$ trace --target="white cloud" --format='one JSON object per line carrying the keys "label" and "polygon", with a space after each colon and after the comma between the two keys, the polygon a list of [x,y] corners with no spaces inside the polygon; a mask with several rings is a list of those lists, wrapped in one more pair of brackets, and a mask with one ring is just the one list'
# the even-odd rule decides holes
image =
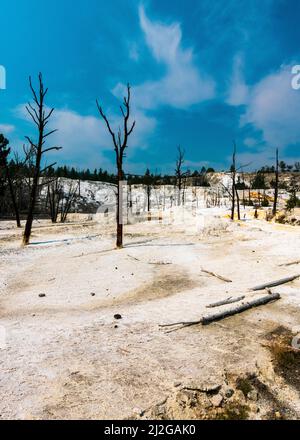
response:
{"label": "white cloud", "polygon": [[252,148],[256,146],[257,146],[258,143],[256,139],[251,137],[248,137],[244,139],[244,143],[247,147]]}
{"label": "white cloud", "polygon": [[5,134],[3,135],[7,135],[13,132],[14,132],[15,128],[15,126],[14,125],[6,124],[0,124],[0,133]]}
{"label": "white cloud", "polygon": [[286,147],[287,145],[296,143],[300,141],[300,126],[299,122],[300,108],[300,92],[295,90],[291,86],[291,66],[281,66],[279,70],[265,77],[255,85],[251,89],[247,103],[247,108],[246,113],[242,116],[241,121],[243,125],[248,123],[252,124],[255,128],[262,131],[263,138],[266,143],[271,146]]}
{"label": "white cloud", "polygon": [[249,90],[248,86],[245,83],[243,72],[244,66],[244,62],[243,58],[239,53],[234,59],[233,72],[228,93],[227,102],[228,104],[236,106],[246,104],[248,100]]}
{"label": "white cloud", "polygon": [[[76,163],[82,167],[104,167],[103,162],[105,162],[105,166],[111,165],[103,155],[103,151],[112,149],[111,143],[111,139],[100,117],[82,115],[70,109],[55,109],[50,119],[47,128],[48,131],[55,129],[59,130],[47,138],[47,146],[58,146],[63,148],[58,152],[52,152],[47,155],[47,161],[56,160],[66,163]],[[26,110],[26,104],[21,104],[15,110],[15,114],[19,117],[32,123],[32,121]],[[34,140],[36,135],[35,126],[32,125],[33,128],[29,134]]]}
{"label": "white cloud", "polygon": [[[63,149],[57,153],[53,152],[51,156],[58,160],[71,163],[80,163],[80,166],[99,167],[112,169],[114,163],[109,162],[103,153],[109,151],[113,151],[113,146],[111,137],[102,118],[91,115],[82,115],[70,109],[55,109],[49,122],[48,130],[58,129],[47,140],[49,146],[59,146]],[[134,115],[136,119],[136,127],[130,138],[128,151],[130,155],[132,151],[136,147],[142,148],[146,146],[143,140],[147,133],[152,132],[156,123],[155,119],[145,116],[142,112],[136,111]],[[121,122],[120,115],[108,112],[107,116],[114,130],[117,130]],[[21,104],[15,110],[15,114],[21,118],[31,122],[30,117],[26,111],[25,104]],[[97,111],[95,105],[95,112]]]}
{"label": "white cloud", "polygon": [[129,47],[129,58],[134,61],[137,62],[139,59],[139,54],[138,47],[136,43],[131,43]]}
{"label": "white cloud", "polygon": [[229,89],[227,103],[234,105],[245,105],[245,112],[241,115],[240,122],[241,127],[249,124],[257,133],[257,137],[251,137],[244,140],[245,145],[252,147],[256,144],[265,143],[265,150],[260,151],[262,155],[266,150],[265,159],[269,156],[268,147],[272,150],[276,147],[283,149],[288,146],[300,142],[300,126],[299,122],[300,108],[300,91],[294,90],[291,84],[292,79],[291,70],[292,65],[283,65],[276,71],[267,75],[255,84],[248,87],[244,80],[243,71],[243,63],[238,55],[235,62],[231,84]]}
{"label": "white cloud", "polygon": [[[136,108],[143,109],[155,109],[162,105],[168,105],[177,108],[185,109],[192,105],[214,97],[215,91],[215,85],[214,81],[203,73],[199,71],[195,64],[192,48],[186,49],[182,47],[182,34],[180,24],[174,23],[169,25],[151,21],[146,15],[143,6],[140,6],[139,11],[140,24],[145,36],[146,42],[155,60],[165,65],[166,69],[166,73],[160,80],[154,81],[147,81],[139,85],[133,87],[134,99]],[[120,96],[120,92],[123,88],[123,84],[117,84],[113,91],[116,96]]]}

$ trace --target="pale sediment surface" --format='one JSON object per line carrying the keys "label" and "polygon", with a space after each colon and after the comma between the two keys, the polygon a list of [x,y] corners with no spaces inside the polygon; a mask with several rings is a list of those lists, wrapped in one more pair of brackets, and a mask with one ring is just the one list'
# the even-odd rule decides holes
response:
{"label": "pale sediment surface", "polygon": [[[300,279],[271,290],[281,294],[281,300],[204,327],[200,325],[168,333],[159,328],[159,324],[195,320],[211,312],[206,305],[233,296],[246,295],[246,300],[263,294],[248,290],[255,285],[300,273],[300,265],[282,266],[283,263],[299,259],[300,228],[253,219],[232,223],[225,216],[225,211],[216,208],[202,210],[203,221],[190,217],[173,223],[155,220],[125,226],[125,247],[119,251],[114,248],[114,224],[76,219],[72,224],[52,225],[46,221],[36,222],[31,246],[24,248],[20,246],[21,233],[9,222],[1,222],[0,239],[0,322],[2,333],[0,352],[0,418],[36,419],[106,418],[151,417],[204,417],[205,410],[195,413],[184,411],[178,402],[186,389],[201,390],[205,383],[216,384],[216,392],[208,393],[207,416],[220,417],[221,411],[212,412],[211,408],[220,408],[232,398],[224,388],[232,386],[235,397],[242,394],[235,378],[251,377],[254,393],[244,396],[249,418],[285,417],[300,418],[300,387],[277,372],[274,366],[274,354],[268,345],[268,336],[281,327],[295,333],[300,325]],[[254,377],[266,386],[272,398],[253,384]],[[228,283],[200,270],[212,271],[233,281]],[[193,397],[206,409],[205,405],[198,395]],[[122,319],[116,320],[114,314],[121,314]]]}

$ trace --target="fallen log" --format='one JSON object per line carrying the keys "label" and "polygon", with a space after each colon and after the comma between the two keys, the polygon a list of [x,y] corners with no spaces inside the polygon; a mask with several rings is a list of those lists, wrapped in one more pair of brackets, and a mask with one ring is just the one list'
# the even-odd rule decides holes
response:
{"label": "fallen log", "polygon": [[285,278],[275,281],[260,285],[254,287],[249,290],[255,291],[259,290],[263,290],[267,288],[273,287],[287,283],[292,281],[300,277],[300,274],[296,275]]}
{"label": "fallen log", "polygon": [[168,333],[182,329],[191,326],[200,324],[205,325],[221,320],[233,315],[241,313],[252,308],[267,304],[269,302],[278,300],[281,298],[279,293],[271,293],[266,296],[255,299],[241,304],[232,309],[220,312],[213,315],[205,316],[198,320],[194,321],[182,322],[160,325],[160,327],[174,327],[169,330],[165,333]]}
{"label": "fallen log", "polygon": [[243,300],[246,297],[244,296],[239,296],[234,298],[230,297],[222,301],[217,302],[213,303],[210,304],[205,307],[209,308],[212,308],[224,305],[229,304]]}
{"label": "fallen log", "polygon": [[231,282],[233,281],[220,275],[210,271],[203,269],[201,269],[201,271],[217,278],[225,282]]}
{"label": "fallen log", "polygon": [[271,294],[267,294],[269,295],[247,302],[243,303],[230,310],[225,311],[217,313],[217,314],[204,317],[203,317],[201,322],[203,325],[207,325],[211,323],[212,322],[217,321],[236,314],[243,312],[252,308],[267,304],[267,303],[280,299],[280,294],[278,293],[273,293]]}
{"label": "fallen log", "polygon": [[280,264],[279,267],[285,266],[289,266],[299,264],[300,262],[300,260],[294,260],[296,261],[292,261],[287,263]]}

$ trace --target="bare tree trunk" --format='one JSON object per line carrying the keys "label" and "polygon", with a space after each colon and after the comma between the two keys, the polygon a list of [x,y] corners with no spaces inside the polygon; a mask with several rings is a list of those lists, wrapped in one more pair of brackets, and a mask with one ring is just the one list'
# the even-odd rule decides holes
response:
{"label": "bare tree trunk", "polygon": [[38,141],[36,145],[29,137],[25,137],[29,141],[30,147],[28,154],[33,153],[35,157],[34,172],[31,189],[27,218],[23,238],[23,244],[27,245],[30,239],[35,208],[40,175],[44,170],[56,164],[52,164],[41,171],[41,163],[43,154],[52,150],[59,150],[61,147],[52,147],[44,149],[45,139],[57,130],[52,130],[45,134],[45,128],[54,110],[53,108],[46,114],[44,99],[47,93],[48,89],[44,89],[41,72],[39,75],[39,89],[38,94],[32,86],[31,78],[29,78],[29,83],[35,105],[34,107],[29,103],[27,107],[26,106],[27,111],[38,128]]}
{"label": "bare tree trunk", "polygon": [[17,226],[19,229],[21,226],[21,224],[19,210],[18,205],[16,199],[15,193],[9,170],[7,167],[7,176],[9,187],[9,189],[11,197],[16,220]]}
{"label": "bare tree trunk", "polygon": [[151,211],[150,213],[151,209],[151,187],[149,183],[147,186],[147,213],[148,221],[151,221]]}
{"label": "bare tree trunk", "polygon": [[[37,190],[39,178],[40,171],[41,155],[41,148],[43,147],[40,147],[37,152],[36,163],[35,171],[33,180],[32,185],[29,203],[29,205],[26,223],[24,232],[23,237],[23,244],[26,245],[28,244],[30,239],[33,221],[34,215],[35,203],[36,205]],[[40,134],[40,139],[41,139],[41,135]],[[38,142],[41,143],[41,140]]]}
{"label": "bare tree trunk", "polygon": [[63,190],[62,189],[63,193],[61,196],[62,200],[61,207],[61,222],[64,223],[66,222],[67,218],[72,206],[72,204],[76,196],[77,191],[79,186],[79,183],[78,185],[74,187],[72,182],[69,187],[68,193],[65,194]]}
{"label": "bare tree trunk", "polygon": [[123,248],[123,223],[122,212],[123,188],[121,188],[121,182],[123,178],[123,164],[124,152],[127,147],[128,138],[132,132],[135,126],[135,120],[129,129],[128,125],[130,114],[130,87],[128,83],[127,88],[127,97],[124,97],[123,106],[120,107],[123,118],[123,136],[122,136],[120,128],[117,134],[113,131],[107,118],[97,100],[96,101],[97,107],[99,112],[101,116],[105,122],[108,130],[112,138],[113,142],[114,149],[116,154],[116,162],[118,174],[117,203],[117,212],[116,216],[117,230],[117,237],[116,244],[117,248]]}
{"label": "bare tree trunk", "polygon": [[278,147],[276,150],[276,174],[275,181],[274,198],[273,210],[273,214],[275,217],[277,210],[278,193],[279,177],[279,166],[278,151]]}
{"label": "bare tree trunk", "polygon": [[182,170],[182,167],[184,163],[184,159],[185,151],[180,148],[182,147],[178,146],[177,148],[178,154],[176,162],[175,172],[175,176],[177,180],[177,184],[178,192],[177,203],[179,207],[181,204],[182,181],[185,174]]}
{"label": "bare tree trunk", "polygon": [[234,143],[233,160],[231,172],[232,170],[232,201],[231,216],[231,220],[234,220],[235,208],[235,204],[236,186],[236,182],[235,184],[236,176],[236,159],[235,161],[236,155],[236,147]]}
{"label": "bare tree trunk", "polygon": [[236,194],[237,206],[238,220],[242,219],[241,218],[240,213],[240,201],[238,191],[239,190],[235,189],[236,190]]}
{"label": "bare tree trunk", "polygon": [[51,182],[48,186],[47,196],[47,200],[49,204],[50,215],[52,223],[56,223],[57,221],[57,216],[58,218],[60,204],[62,200],[63,190],[63,185],[60,184],[59,178],[56,178],[54,182]]}
{"label": "bare tree trunk", "polygon": [[123,205],[122,207],[123,201],[123,194],[122,179],[123,177],[122,164],[121,164],[118,170],[118,180],[117,201],[117,237],[116,244],[117,248],[122,248],[123,246],[123,224],[122,213]]}

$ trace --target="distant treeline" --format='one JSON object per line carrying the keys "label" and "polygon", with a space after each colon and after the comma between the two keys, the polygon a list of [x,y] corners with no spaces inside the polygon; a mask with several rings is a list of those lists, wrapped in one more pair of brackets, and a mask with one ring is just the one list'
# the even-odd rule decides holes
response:
{"label": "distant treeline", "polygon": [[[89,168],[85,169],[77,169],[72,167],[66,166],[49,167],[42,175],[46,177],[60,177],[84,181],[98,181],[110,183],[117,183],[117,176],[114,174],[102,169],[102,168],[91,170]],[[147,169],[143,175],[133,174],[124,174],[124,180],[128,180],[132,184],[142,184],[146,185],[165,184],[175,184],[175,175],[163,175],[155,173],[151,173],[149,169]],[[209,185],[204,175],[209,172],[214,172],[214,168],[208,168],[202,167],[201,171],[197,171],[192,172],[188,170],[185,174],[186,178],[194,176],[201,186],[209,186]],[[15,169],[20,168],[20,164],[15,164],[14,160],[11,160],[9,166],[13,173]],[[24,174],[28,176],[30,169],[24,170]],[[26,164],[23,168],[29,168]]]}
{"label": "distant treeline", "polygon": [[[102,168],[91,170],[89,168],[85,169],[80,169],[67,166],[58,166],[55,168],[50,166],[45,175],[52,177],[61,177],[80,180],[100,181],[110,183],[117,183],[117,177],[115,173],[110,173]],[[163,175],[155,173],[151,173],[147,168],[145,173],[140,175],[138,174],[125,174],[124,179],[129,180],[133,184],[174,184],[174,175],[167,174]],[[206,168],[204,166],[199,170],[192,171],[188,169],[184,174],[185,177],[193,177],[200,181],[201,186],[206,186],[204,176],[208,173],[213,173],[216,171],[211,167]],[[300,172],[300,162],[295,162],[295,165],[290,165],[281,160],[279,163],[279,169],[281,173]],[[258,179],[261,179],[261,175],[275,172],[275,166],[263,166],[256,172],[260,175]]]}

